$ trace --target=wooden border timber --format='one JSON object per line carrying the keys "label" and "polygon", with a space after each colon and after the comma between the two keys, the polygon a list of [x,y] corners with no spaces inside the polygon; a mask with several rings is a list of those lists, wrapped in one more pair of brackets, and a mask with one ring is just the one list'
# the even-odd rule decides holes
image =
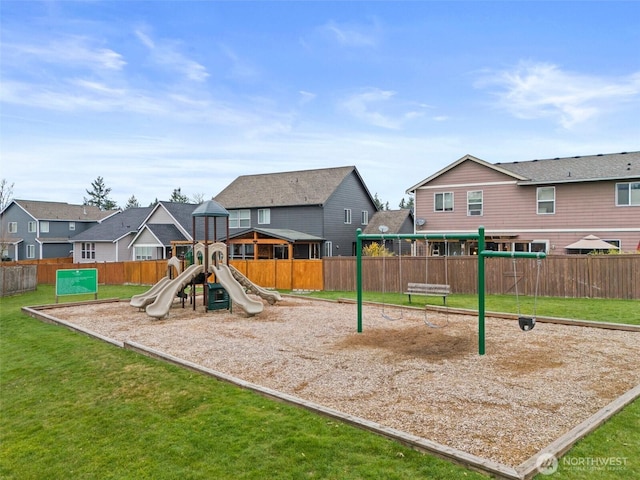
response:
{"label": "wooden border timber", "polygon": [[537,461],[541,454],[550,454],[557,458],[562,456],[578,441],[596,429],[625,407],[640,397],[640,385],[637,385],[601,409],[593,415],[584,421],[521,464],[515,468],[520,474],[522,479],[529,479],[539,473],[538,468]]}
{"label": "wooden border timber", "polygon": [[[640,325],[626,324],[585,320],[569,319],[557,317],[548,317],[536,316],[536,322],[557,324],[561,325],[614,330],[640,332]],[[422,310],[426,308],[431,311],[435,311],[443,313],[477,316],[478,314],[477,310],[466,309],[433,305],[428,305],[424,307],[415,307],[404,305],[390,304],[366,301],[362,304],[384,306],[391,308],[400,308],[418,310]],[[518,321],[518,315],[514,314],[488,311],[484,314],[487,317]],[[320,299],[313,299],[315,300],[334,301],[340,303],[347,303],[356,304],[356,299],[340,298],[336,300]]]}
{"label": "wooden border timber", "polygon": [[[124,348],[124,343],[76,325],[38,310],[50,308],[56,308],[51,306],[41,306],[39,307],[22,307],[22,311],[29,316],[47,323],[65,327],[70,330],[92,337],[121,348]],[[58,304],[58,308],[62,305]],[[62,304],[66,306],[68,304]]]}

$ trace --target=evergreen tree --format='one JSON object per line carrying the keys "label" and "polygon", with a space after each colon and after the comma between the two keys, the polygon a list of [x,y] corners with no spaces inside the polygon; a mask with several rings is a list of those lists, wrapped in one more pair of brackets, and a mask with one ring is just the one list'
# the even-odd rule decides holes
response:
{"label": "evergreen tree", "polygon": [[109,210],[116,209],[118,204],[108,197],[112,189],[105,186],[103,177],[99,176],[91,183],[92,190],[86,190],[86,191],[90,198],[84,198],[84,205],[96,206],[102,210]]}
{"label": "evergreen tree", "polygon": [[379,198],[377,193],[375,193],[374,196],[374,203],[378,211],[383,210],[384,210],[384,205],[382,201]]}
{"label": "evergreen tree", "polygon": [[140,205],[135,195],[133,195],[128,199],[127,203],[124,208],[126,209],[133,208],[138,208],[141,206]]}
{"label": "evergreen tree", "polygon": [[170,198],[170,202],[177,203],[189,203],[190,201],[188,196],[182,194],[181,192],[181,188],[179,187],[176,189],[174,189]]}
{"label": "evergreen tree", "polygon": [[414,205],[414,198],[411,196],[407,202],[404,197],[402,199],[399,205],[400,208],[403,209],[413,209]]}

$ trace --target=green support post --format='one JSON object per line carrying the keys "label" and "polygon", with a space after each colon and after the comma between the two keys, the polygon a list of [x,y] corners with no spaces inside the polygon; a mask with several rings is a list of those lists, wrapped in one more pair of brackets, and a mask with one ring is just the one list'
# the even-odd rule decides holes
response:
{"label": "green support post", "polygon": [[485,247],[485,231],[484,226],[479,226],[478,233],[478,298],[478,350],[479,355],[485,355],[485,258],[483,254]]}
{"label": "green support post", "polygon": [[361,235],[362,231],[359,227],[356,232],[356,244],[357,260],[356,271],[357,293],[357,332],[362,334],[362,251],[362,244]]}

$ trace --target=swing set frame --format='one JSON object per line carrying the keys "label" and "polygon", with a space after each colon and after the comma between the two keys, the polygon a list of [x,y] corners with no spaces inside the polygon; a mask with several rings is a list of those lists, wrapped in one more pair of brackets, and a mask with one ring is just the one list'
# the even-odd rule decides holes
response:
{"label": "swing set frame", "polygon": [[485,299],[486,295],[485,280],[485,259],[493,257],[524,258],[532,258],[541,259],[546,258],[545,252],[510,252],[486,250],[485,227],[480,225],[477,233],[416,234],[363,234],[359,227],[356,231],[356,278],[357,300],[357,332],[361,334],[363,330],[362,319],[362,305],[363,301],[362,282],[362,240],[398,239],[421,240],[474,240],[478,242],[478,332],[478,355],[485,355]]}

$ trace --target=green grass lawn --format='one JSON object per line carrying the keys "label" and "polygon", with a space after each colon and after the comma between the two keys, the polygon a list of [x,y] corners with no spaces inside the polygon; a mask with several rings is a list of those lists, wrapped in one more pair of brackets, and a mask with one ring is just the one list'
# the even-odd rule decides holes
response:
{"label": "green grass lawn", "polygon": [[[228,384],[127,351],[77,333],[30,318],[19,311],[21,306],[54,302],[53,286],[40,286],[36,292],[0,299],[0,478],[5,479],[254,479],[296,479],[311,478],[334,479],[469,479],[485,477],[442,460],[408,449],[393,441],[295,407],[276,402]],[[565,458],[575,459],[572,464],[561,464],[558,473],[541,478],[588,479],[640,478],[640,401],[635,402],[573,448]],[[621,470],[579,468],[579,463],[592,459],[624,458],[626,463]],[[100,287],[99,296],[127,298],[146,289],[145,287]],[[62,297],[61,302],[82,300],[82,296]]]}
{"label": "green grass lawn", "polygon": [[[574,299],[550,297],[538,297],[535,301],[535,309],[537,316],[541,316],[640,325],[640,302],[636,300],[598,299],[590,299],[586,298]],[[512,295],[488,295],[485,300],[487,311],[517,314],[519,305],[522,315],[531,316],[534,311],[534,298],[529,296],[519,296],[518,300]],[[443,305],[442,297],[430,296],[412,296],[412,304],[408,300],[408,296],[398,293],[363,292],[363,300],[367,301],[406,306],[423,307],[427,304],[439,306]],[[460,308],[478,310],[478,297],[474,295],[455,294],[447,297],[447,306],[454,308]],[[356,299],[356,291],[321,291],[311,292],[305,295],[320,298],[336,300],[341,298]]]}

